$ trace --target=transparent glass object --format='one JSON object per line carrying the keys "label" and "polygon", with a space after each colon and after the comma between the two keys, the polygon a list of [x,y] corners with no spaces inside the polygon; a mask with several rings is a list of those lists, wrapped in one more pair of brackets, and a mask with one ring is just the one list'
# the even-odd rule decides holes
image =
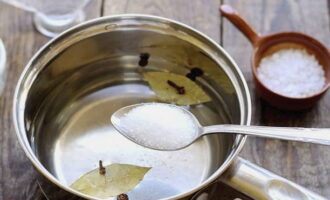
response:
{"label": "transparent glass object", "polygon": [[7,72],[6,67],[6,52],[2,41],[0,38],[0,96],[1,98],[4,89],[6,77]]}
{"label": "transparent glass object", "polygon": [[26,10],[34,12],[34,24],[37,30],[43,34],[49,37],[53,37],[74,25],[82,22],[85,18],[84,14],[83,9],[87,4],[91,0],[1,0],[7,3]]}

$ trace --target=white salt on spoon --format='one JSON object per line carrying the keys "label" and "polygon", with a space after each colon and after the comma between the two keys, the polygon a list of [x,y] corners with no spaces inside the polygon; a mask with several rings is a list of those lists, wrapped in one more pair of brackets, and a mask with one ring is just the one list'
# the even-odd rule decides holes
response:
{"label": "white salt on spoon", "polygon": [[288,140],[295,141],[315,143],[319,144],[330,145],[330,129],[294,128],[296,127],[270,127],[258,126],[236,125],[231,124],[225,125],[217,125],[202,127],[194,115],[184,108],[170,104],[160,103],[145,103],[141,104],[137,104],[121,108],[112,115],[111,121],[115,128],[123,135],[134,142],[145,147],[157,150],[177,150],[188,146],[204,135],[214,133],[223,133],[252,135],[256,136]]}
{"label": "white salt on spoon", "polygon": [[145,144],[142,146],[152,147],[156,147],[156,149],[177,149],[186,146],[191,143],[191,141],[198,137],[198,126],[194,117],[190,115],[182,109],[176,109],[178,107],[170,104],[152,103],[146,103],[141,106],[125,107],[125,110],[120,111],[129,111],[126,113],[121,112],[122,116],[116,118],[112,117],[112,122],[116,127],[120,127],[120,131],[125,134],[125,136],[139,144]]}

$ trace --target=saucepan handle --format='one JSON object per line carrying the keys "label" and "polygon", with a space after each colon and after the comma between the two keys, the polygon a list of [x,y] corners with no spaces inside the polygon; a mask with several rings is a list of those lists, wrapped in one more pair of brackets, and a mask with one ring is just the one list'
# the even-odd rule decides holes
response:
{"label": "saucepan handle", "polygon": [[[327,199],[311,191],[288,180],[273,173],[251,163],[239,157],[231,166],[221,177],[220,181],[228,185],[252,198],[258,200],[270,200],[281,199],[304,200],[325,200]],[[200,200],[209,200],[216,198],[201,192],[193,199]]]}
{"label": "saucepan handle", "polygon": [[284,199],[307,200],[325,200],[327,199],[309,190],[273,173],[267,170],[253,164],[239,157],[234,163],[225,173],[222,177],[221,181],[255,199]]}

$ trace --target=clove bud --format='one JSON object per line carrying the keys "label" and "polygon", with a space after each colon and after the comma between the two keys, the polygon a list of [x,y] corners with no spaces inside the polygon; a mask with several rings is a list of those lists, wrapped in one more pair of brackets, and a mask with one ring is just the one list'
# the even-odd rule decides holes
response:
{"label": "clove bud", "polygon": [[168,80],[167,83],[171,86],[177,90],[178,94],[185,94],[185,88],[180,86],[179,86],[172,81],[170,80]]}
{"label": "clove bud", "polygon": [[99,172],[101,175],[105,175],[106,173],[106,168],[104,167],[103,166],[102,160],[99,160]]}
{"label": "clove bud", "polygon": [[117,196],[117,200],[129,200],[128,195],[123,193],[124,194],[121,194]]}

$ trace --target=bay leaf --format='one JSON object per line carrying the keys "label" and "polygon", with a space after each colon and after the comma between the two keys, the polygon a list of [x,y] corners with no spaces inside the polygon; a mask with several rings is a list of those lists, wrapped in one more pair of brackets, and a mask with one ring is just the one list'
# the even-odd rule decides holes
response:
{"label": "bay leaf", "polygon": [[99,198],[103,199],[116,196],[120,194],[125,193],[135,188],[137,184],[141,182],[144,176],[151,168],[132,165],[126,164],[113,164],[105,166],[106,172],[104,175],[99,173],[99,168],[93,170],[87,173],[74,182],[70,187],[82,193]]}
{"label": "bay leaf", "polygon": [[[211,99],[195,82],[184,76],[177,74],[166,72],[146,72],[142,74],[148,82],[152,89],[162,101],[169,103],[174,103],[178,105],[190,105],[199,104],[211,101]],[[180,87],[184,87],[185,93],[180,95],[177,90],[173,87],[168,84],[168,80],[173,82]]]}

